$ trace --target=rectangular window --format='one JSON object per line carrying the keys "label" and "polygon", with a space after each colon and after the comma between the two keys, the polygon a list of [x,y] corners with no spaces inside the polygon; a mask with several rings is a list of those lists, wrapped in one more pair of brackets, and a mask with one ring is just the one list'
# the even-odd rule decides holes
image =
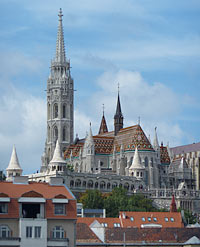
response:
{"label": "rectangular window", "polygon": [[41,227],[39,226],[35,226],[35,238],[41,238]]}
{"label": "rectangular window", "polygon": [[0,203],[0,214],[7,214],[8,212],[8,204],[6,203]]}
{"label": "rectangular window", "polygon": [[32,226],[27,226],[26,229],[26,238],[32,238]]}
{"label": "rectangular window", "polygon": [[54,204],[54,211],[55,215],[64,215],[65,213],[65,204],[57,203],[59,204]]}

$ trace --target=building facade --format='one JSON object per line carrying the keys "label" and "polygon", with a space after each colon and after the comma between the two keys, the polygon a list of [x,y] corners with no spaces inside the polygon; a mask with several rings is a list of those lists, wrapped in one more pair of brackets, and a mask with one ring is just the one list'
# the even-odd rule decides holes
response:
{"label": "building facade", "polygon": [[13,182],[0,182],[0,246],[21,246],[19,247],[36,246],[40,247],[49,246],[65,246],[74,247],[75,245],[76,231],[76,200],[68,188],[63,184],[63,180],[58,178],[52,178],[49,184],[43,183],[28,182],[28,177],[15,177]]}

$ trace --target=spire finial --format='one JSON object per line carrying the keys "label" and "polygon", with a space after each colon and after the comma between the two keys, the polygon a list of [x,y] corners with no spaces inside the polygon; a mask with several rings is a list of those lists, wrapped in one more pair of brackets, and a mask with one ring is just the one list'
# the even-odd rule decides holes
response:
{"label": "spire finial", "polygon": [[138,125],[140,125],[140,115],[138,118]]}
{"label": "spire finial", "polygon": [[104,104],[102,104],[103,114],[104,117],[104,112],[105,108]]}
{"label": "spire finial", "polygon": [[118,81],[118,83],[118,93],[119,95],[119,91],[120,85]]}
{"label": "spire finial", "polygon": [[59,16],[59,21],[62,21],[62,16],[63,16],[62,12],[62,8],[60,8],[58,16]]}
{"label": "spire finial", "polygon": [[64,38],[63,32],[62,19],[63,14],[62,13],[62,9],[60,8],[58,16],[59,16],[59,18],[58,31],[57,36],[56,51],[55,62],[60,63],[65,63],[66,61],[65,53]]}

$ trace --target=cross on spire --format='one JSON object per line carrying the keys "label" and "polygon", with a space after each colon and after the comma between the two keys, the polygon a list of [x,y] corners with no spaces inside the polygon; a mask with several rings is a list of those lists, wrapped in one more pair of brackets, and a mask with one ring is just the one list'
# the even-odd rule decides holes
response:
{"label": "cross on spire", "polygon": [[104,117],[104,112],[105,108],[104,104],[102,104],[103,114]]}

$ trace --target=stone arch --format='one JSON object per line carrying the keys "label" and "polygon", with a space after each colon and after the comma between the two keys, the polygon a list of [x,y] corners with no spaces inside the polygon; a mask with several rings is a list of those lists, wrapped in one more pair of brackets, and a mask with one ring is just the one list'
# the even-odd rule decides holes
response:
{"label": "stone arch", "polygon": [[93,188],[93,181],[91,180],[89,180],[87,184],[88,189],[89,188]]}
{"label": "stone arch", "polygon": [[113,182],[112,185],[112,189],[116,188],[118,186],[117,182]]}
{"label": "stone arch", "polygon": [[79,179],[78,178],[75,182],[75,187],[81,187],[81,180]]}
{"label": "stone arch", "polygon": [[70,182],[70,187],[73,187],[74,185],[74,181],[72,179]]}
{"label": "stone arch", "polygon": [[111,185],[108,181],[107,186],[108,191],[109,190],[111,186]]}
{"label": "stone arch", "polygon": [[100,189],[105,189],[106,185],[107,184],[103,181],[101,181],[100,184]]}
{"label": "stone arch", "polygon": [[66,141],[66,127],[64,125],[62,132],[62,140],[65,141]]}
{"label": "stone arch", "polygon": [[131,191],[135,189],[135,187],[133,183],[131,186]]}
{"label": "stone arch", "polygon": [[129,190],[129,186],[130,187],[128,182],[127,181],[124,185],[124,188],[128,190]]}
{"label": "stone arch", "polygon": [[99,188],[98,187],[98,182],[95,182],[95,189]]}

